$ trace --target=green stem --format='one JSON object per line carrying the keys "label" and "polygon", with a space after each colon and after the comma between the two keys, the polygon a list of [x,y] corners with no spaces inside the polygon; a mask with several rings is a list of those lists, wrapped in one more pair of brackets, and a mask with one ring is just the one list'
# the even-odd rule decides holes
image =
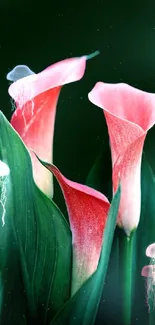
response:
{"label": "green stem", "polygon": [[86,55],[87,60],[91,59],[100,54],[100,52],[98,50],[88,55]]}
{"label": "green stem", "polygon": [[120,280],[122,292],[122,300],[123,320],[123,324],[126,325],[131,325],[131,321],[132,301],[132,297],[133,293],[132,291],[133,285],[132,281],[133,275],[132,277],[133,271],[133,249],[134,237],[134,233],[132,233],[130,237],[127,237],[122,231],[120,238],[120,270],[121,278]]}

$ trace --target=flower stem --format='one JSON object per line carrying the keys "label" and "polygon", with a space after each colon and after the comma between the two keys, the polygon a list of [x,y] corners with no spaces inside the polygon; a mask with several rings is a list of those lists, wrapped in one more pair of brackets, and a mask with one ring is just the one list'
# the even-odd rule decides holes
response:
{"label": "flower stem", "polygon": [[87,60],[91,59],[100,54],[100,52],[98,50],[88,55],[86,55]]}
{"label": "flower stem", "polygon": [[132,299],[133,291],[132,293],[133,283],[133,275],[132,277],[133,271],[133,249],[134,237],[134,233],[132,233],[129,238],[123,232],[120,237],[120,270],[121,280],[120,278],[121,284],[122,303],[123,323],[125,325],[131,325],[131,321],[132,303]]}

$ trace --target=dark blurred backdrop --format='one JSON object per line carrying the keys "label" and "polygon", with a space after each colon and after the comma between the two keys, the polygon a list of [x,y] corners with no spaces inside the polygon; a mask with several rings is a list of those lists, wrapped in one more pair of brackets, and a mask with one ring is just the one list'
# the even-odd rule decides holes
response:
{"label": "dark blurred backdrop", "polygon": [[[89,54],[96,50],[100,50],[100,55],[87,62],[87,69],[84,78],[79,82],[67,85],[62,90],[58,104],[54,146],[54,162],[68,178],[84,183],[88,172],[100,150],[101,145],[107,144],[107,131],[102,110],[92,105],[88,100],[87,95],[97,81],[113,82],[124,82],[141,89],[151,92],[155,92],[155,0],[122,1],[118,0],[71,0],[44,0],[40,1],[30,0],[0,0],[0,108],[9,120],[11,115],[11,106],[8,94],[8,83],[5,76],[16,64],[26,64],[36,73],[42,70],[51,64],[65,58]],[[149,133],[144,149],[155,172],[155,158],[154,139],[155,131],[153,128]],[[61,208],[65,210],[63,198],[57,185],[55,189],[56,200]],[[116,324],[117,313],[109,311],[108,321],[104,320],[104,324]],[[110,167],[106,163],[103,167],[106,174]]]}

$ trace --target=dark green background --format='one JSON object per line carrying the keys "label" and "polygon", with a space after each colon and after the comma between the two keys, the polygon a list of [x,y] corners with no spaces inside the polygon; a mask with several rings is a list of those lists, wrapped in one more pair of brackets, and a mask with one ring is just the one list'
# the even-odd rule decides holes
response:
{"label": "dark green background", "polygon": [[[116,0],[64,1],[30,0],[26,1],[18,0],[0,0],[0,108],[10,120],[11,114],[11,103],[7,92],[8,86],[6,75],[16,64],[26,64],[35,72],[39,72],[49,65],[64,58],[89,54],[98,49],[101,55],[87,62],[87,68],[85,76],[80,82],[67,85],[62,90],[58,105],[57,114],[54,153],[54,162],[68,178],[84,183],[88,172],[92,165],[103,144],[107,145],[107,131],[102,110],[92,105],[88,100],[87,95],[97,81],[113,82],[126,82],[138,88],[155,93],[155,0],[121,1]],[[154,144],[155,128],[149,132],[145,146],[145,151],[155,172],[155,155]],[[107,319],[107,324],[116,324],[117,312],[108,310]],[[64,211],[64,202],[60,191],[57,185],[56,190],[56,201]],[[109,172],[110,168],[109,164],[103,166],[105,173]],[[102,318],[102,309],[99,316]]]}

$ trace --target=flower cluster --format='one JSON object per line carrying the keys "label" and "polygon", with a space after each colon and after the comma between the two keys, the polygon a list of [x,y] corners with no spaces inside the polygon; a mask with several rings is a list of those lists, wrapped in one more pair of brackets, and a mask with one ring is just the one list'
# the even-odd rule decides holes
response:
{"label": "flower cluster", "polygon": [[[61,89],[66,84],[80,80],[84,74],[86,66],[87,56],[81,56],[83,57],[67,59],[52,65],[41,72],[37,74],[25,66],[17,66],[6,76],[12,83],[9,88],[9,94],[15,102],[16,108],[11,119],[11,124],[20,137],[29,151],[31,157],[33,169],[33,177],[36,184],[41,191],[52,201],[54,191],[52,175],[55,176],[62,190],[68,211],[69,221],[72,237],[72,250],[73,254],[72,267],[72,276],[71,297],[80,289],[82,285],[97,269],[100,258],[102,246],[102,237],[104,242],[104,231],[107,225],[108,219],[108,215],[111,205],[106,196],[92,188],[67,179],[53,163],[53,143],[55,122],[57,105]],[[117,226],[123,228],[128,239],[130,239],[131,234],[138,226],[140,220],[141,206],[141,162],[144,142],[148,131],[155,123],[155,94],[148,93],[123,83],[113,84],[101,82],[97,82],[93,89],[89,92],[88,97],[89,101],[103,110],[104,116],[107,124],[110,143],[112,164],[112,178],[113,196],[117,191],[119,184],[121,184],[121,195],[117,218]],[[152,265],[143,268],[142,275],[147,276],[150,269],[152,270]],[[152,257],[149,252],[147,255]]]}

